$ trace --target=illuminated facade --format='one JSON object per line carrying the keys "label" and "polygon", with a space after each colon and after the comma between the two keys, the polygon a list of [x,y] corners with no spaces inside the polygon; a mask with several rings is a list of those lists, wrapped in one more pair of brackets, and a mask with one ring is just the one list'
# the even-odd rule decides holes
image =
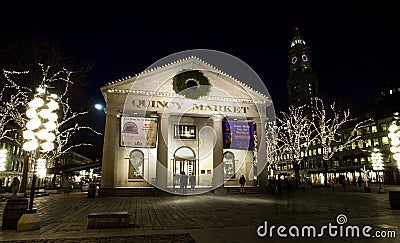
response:
{"label": "illuminated facade", "polygon": [[271,100],[255,90],[230,76],[218,70],[196,57],[191,57],[157,68],[148,70],[138,75],[111,83],[101,88],[106,104],[106,122],[103,153],[101,195],[105,195],[119,188],[155,187],[171,192],[175,186],[179,186],[179,177],[183,172],[189,176],[195,176],[196,188],[214,188],[224,185],[238,185],[238,179],[243,173],[250,183],[259,173],[256,168],[266,163],[264,126],[267,119],[266,108],[271,105]]}

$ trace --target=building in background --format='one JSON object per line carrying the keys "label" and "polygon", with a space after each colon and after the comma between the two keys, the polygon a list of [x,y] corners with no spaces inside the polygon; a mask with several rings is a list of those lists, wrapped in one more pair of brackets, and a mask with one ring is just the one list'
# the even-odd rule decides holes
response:
{"label": "building in background", "polygon": [[[350,123],[339,132],[337,136],[347,138],[356,123],[372,117],[373,121],[369,126],[357,131],[357,135],[361,136],[360,140],[352,144],[347,148],[343,148],[338,144],[333,145],[331,149],[338,151],[331,160],[333,161],[331,168],[327,168],[322,159],[322,148],[315,143],[305,156],[300,164],[300,173],[303,181],[311,181],[312,183],[325,184],[332,180],[338,181],[340,177],[344,178],[354,184],[360,176],[363,176],[363,171],[367,170],[368,181],[377,182],[381,179],[384,183],[393,184],[400,184],[400,177],[397,166],[397,162],[393,159],[393,155],[390,151],[390,141],[388,135],[388,129],[394,118],[394,113],[400,111],[400,81],[394,82],[386,82],[377,93],[374,103],[351,110],[351,117],[356,119],[354,123]],[[289,50],[290,72],[288,80],[288,87],[289,104],[296,107],[305,104],[314,97],[319,96],[318,85],[318,79],[311,66],[309,48],[299,33],[299,29],[295,29],[294,37]],[[292,162],[283,155],[277,165],[276,172],[277,175],[294,175]],[[383,172],[373,171],[371,154],[376,148],[381,153],[384,164],[384,168]]]}
{"label": "building in background", "polygon": [[289,74],[287,83],[288,99],[289,106],[298,107],[304,105],[313,105],[313,98],[318,97],[319,95],[319,84],[318,78],[312,67],[311,62],[311,51],[309,46],[304,40],[300,33],[300,29],[295,28],[292,42],[291,42],[288,56],[289,60]]}

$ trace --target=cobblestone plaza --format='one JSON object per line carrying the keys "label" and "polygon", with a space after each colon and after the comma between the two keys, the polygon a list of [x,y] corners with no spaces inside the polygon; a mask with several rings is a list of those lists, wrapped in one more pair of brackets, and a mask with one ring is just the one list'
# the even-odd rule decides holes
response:
{"label": "cobblestone plaza", "polygon": [[[364,193],[358,186],[350,186],[345,189],[337,187],[334,192],[329,188],[308,188],[304,191],[298,190],[291,195],[285,192],[273,194],[228,194],[222,189],[215,192],[192,196],[157,195],[151,196],[88,198],[86,193],[74,192],[67,194],[52,194],[34,199],[41,219],[41,229],[32,231],[20,232],[13,230],[3,230],[0,237],[2,241],[9,242],[187,242],[296,242],[300,240],[306,240],[310,242],[320,242],[320,238],[279,237],[275,231],[272,237],[267,236],[263,237],[258,236],[257,229],[267,221],[269,226],[297,226],[312,225],[317,228],[330,223],[337,224],[337,216],[343,213],[347,218],[347,225],[368,226],[372,227],[371,235],[376,231],[395,232],[397,237],[393,238],[337,237],[330,237],[327,233],[323,236],[325,241],[332,242],[398,242],[400,231],[400,211],[390,209],[388,193],[378,193],[378,189],[373,187],[371,193]],[[128,211],[130,216],[130,227],[114,229],[87,229],[87,214],[95,212],[108,212],[111,211]],[[387,190],[400,190],[398,186],[386,186]],[[1,202],[1,212],[3,213],[5,202]]]}

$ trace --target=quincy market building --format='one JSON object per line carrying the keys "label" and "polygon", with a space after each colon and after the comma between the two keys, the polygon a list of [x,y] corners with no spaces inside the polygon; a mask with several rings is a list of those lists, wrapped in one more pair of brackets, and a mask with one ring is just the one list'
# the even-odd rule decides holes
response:
{"label": "quincy market building", "polygon": [[153,187],[172,192],[174,187],[179,187],[182,172],[189,176],[195,176],[196,189],[211,189],[226,185],[238,185],[238,178],[244,174],[250,186],[265,165],[266,159],[265,134],[264,130],[267,119],[266,108],[272,104],[270,99],[241,82],[215,68],[196,57],[188,57],[163,66],[145,71],[138,75],[113,82],[101,88],[106,104],[106,122],[104,140],[101,187],[98,195],[104,196],[116,194],[118,190]]}

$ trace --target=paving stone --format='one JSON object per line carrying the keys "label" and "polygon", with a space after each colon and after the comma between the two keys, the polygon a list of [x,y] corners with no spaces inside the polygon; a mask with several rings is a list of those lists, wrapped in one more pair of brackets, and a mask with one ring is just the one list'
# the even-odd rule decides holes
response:
{"label": "paving stone", "polygon": [[[349,224],[366,225],[372,225],[375,230],[394,230],[400,238],[400,210],[393,210],[389,209],[388,194],[380,194],[376,191],[371,193],[364,193],[357,188],[349,186],[346,191],[337,190],[333,191],[328,188],[310,188],[305,193],[298,191],[292,199],[284,193],[261,195],[250,195],[208,194],[182,197],[171,195],[139,197],[86,198],[86,194],[78,194],[71,196],[50,195],[34,199],[34,203],[40,217],[42,226],[40,230],[28,232],[20,232],[9,230],[3,230],[0,235],[0,240],[7,242],[133,242],[195,242],[230,242],[230,240],[237,242],[279,242],[280,238],[267,239],[258,237],[256,230],[266,219],[270,225],[325,225],[329,223],[336,223],[336,217],[340,214],[346,214]],[[94,212],[104,212],[107,211],[129,211],[132,227],[123,230],[111,229],[94,230],[86,229],[87,215]],[[0,202],[0,214],[3,213],[5,202]],[[355,242],[359,240],[340,238],[344,242]],[[386,238],[383,242],[397,242]],[[392,186],[393,189],[400,190],[400,186]],[[327,242],[336,239],[327,237]]]}

